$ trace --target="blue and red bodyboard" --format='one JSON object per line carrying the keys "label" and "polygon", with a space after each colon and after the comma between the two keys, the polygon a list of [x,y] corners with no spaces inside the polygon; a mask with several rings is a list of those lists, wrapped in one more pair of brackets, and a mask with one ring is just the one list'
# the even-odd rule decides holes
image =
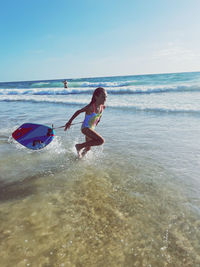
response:
{"label": "blue and red bodyboard", "polygon": [[55,134],[55,130],[54,129],[44,125],[28,123],[26,123],[22,125],[16,130],[12,133],[12,137],[18,142],[22,145],[30,149],[36,150],[41,149],[48,145],[54,138]]}

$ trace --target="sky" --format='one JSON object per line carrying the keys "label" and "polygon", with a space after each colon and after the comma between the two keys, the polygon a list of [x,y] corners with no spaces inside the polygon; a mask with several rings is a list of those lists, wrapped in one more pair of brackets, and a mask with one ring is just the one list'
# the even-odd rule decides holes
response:
{"label": "sky", "polygon": [[0,0],[0,82],[57,79],[88,77],[96,77],[126,75],[160,73],[200,71],[200,0],[194,0],[66,0]]}

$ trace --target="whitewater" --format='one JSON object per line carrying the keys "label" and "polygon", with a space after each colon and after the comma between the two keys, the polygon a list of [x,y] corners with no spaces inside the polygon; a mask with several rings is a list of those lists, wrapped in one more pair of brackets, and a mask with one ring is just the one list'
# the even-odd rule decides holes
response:
{"label": "whitewater", "polygon": [[199,102],[200,98],[200,73],[197,72],[193,73],[184,73],[166,74],[130,76],[76,79],[68,79],[68,89],[63,88],[63,80],[32,81],[22,82],[0,83],[0,101],[14,101],[47,102],[52,103],[85,105],[88,100],[88,96],[90,96],[95,88],[101,86],[105,88],[110,96],[107,104],[109,107],[130,108],[149,111],[178,112],[185,112],[200,113],[200,107]]}

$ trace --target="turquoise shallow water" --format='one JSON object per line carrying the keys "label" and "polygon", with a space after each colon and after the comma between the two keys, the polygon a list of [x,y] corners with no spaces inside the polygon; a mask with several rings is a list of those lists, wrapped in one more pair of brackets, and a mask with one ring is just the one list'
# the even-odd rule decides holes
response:
{"label": "turquoise shallow water", "polygon": [[[56,130],[55,140],[42,151],[30,151],[17,144],[11,137],[11,133],[24,122],[32,122],[58,126],[65,124],[69,117],[89,99],[91,93],[60,96],[56,95],[50,96],[54,101],[48,101],[1,99],[0,104],[0,222],[0,266],[149,266],[200,266],[200,203],[199,192],[200,186],[199,173],[200,153],[198,103],[192,100],[198,98],[199,94],[197,90],[193,92],[183,92],[144,94],[131,94],[127,101],[127,96],[108,94],[108,106],[97,129],[106,141],[103,147],[94,148],[84,160],[77,160],[74,145],[83,140],[79,125],[75,125],[66,133],[61,129]],[[119,101],[132,104],[131,108],[124,104],[117,108]],[[186,105],[194,108],[186,111]],[[139,104],[144,108],[135,108]],[[177,101],[172,97],[177,95]],[[172,110],[175,105],[178,110]],[[81,117],[75,121],[82,121]],[[148,104],[150,108],[143,107]],[[102,77],[101,83],[105,82]]]}

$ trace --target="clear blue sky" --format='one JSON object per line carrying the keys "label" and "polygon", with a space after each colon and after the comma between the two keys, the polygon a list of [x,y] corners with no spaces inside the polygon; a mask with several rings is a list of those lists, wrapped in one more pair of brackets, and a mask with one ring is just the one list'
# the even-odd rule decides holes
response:
{"label": "clear blue sky", "polygon": [[12,81],[69,78],[103,76],[139,74],[192,71],[200,71],[200,0],[93,0],[8,0],[0,2],[1,11],[0,22],[0,81]]}

